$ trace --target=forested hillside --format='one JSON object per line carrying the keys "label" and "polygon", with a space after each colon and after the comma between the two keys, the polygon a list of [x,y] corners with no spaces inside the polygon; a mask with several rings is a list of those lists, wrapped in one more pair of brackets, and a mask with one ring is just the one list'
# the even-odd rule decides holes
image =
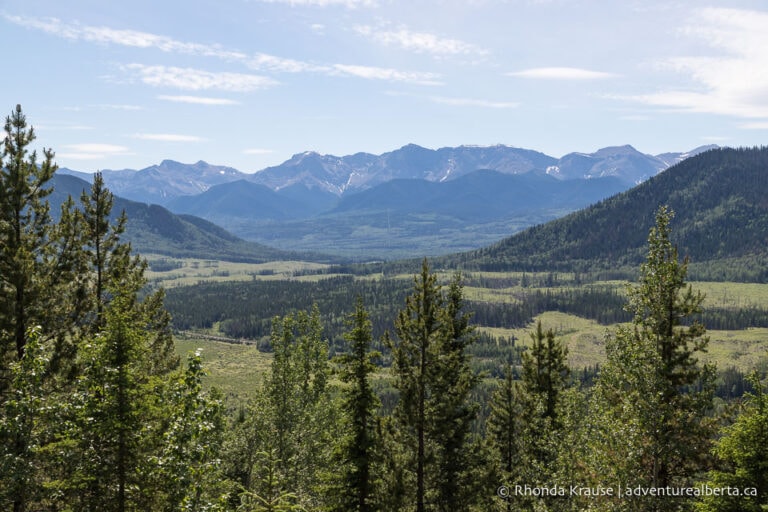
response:
{"label": "forested hillside", "polygon": [[632,189],[565,217],[527,230],[484,249],[438,260],[441,265],[500,270],[563,270],[610,269],[634,267],[642,260],[646,232],[652,224],[655,210],[661,205],[668,205],[677,213],[673,223],[680,253],[695,263],[694,271],[697,276],[728,280],[747,280],[765,282],[768,278],[768,256],[765,243],[768,237],[768,148],[711,150],[685,160]]}

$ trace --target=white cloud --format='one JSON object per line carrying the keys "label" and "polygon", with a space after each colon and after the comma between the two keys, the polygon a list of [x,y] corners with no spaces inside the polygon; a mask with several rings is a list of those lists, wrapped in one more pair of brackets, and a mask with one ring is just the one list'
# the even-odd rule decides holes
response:
{"label": "white cloud", "polygon": [[520,107],[518,102],[503,102],[480,99],[468,98],[455,98],[434,96],[429,98],[432,101],[437,103],[455,106],[462,106],[499,109],[507,109]]}
{"label": "white cloud", "polygon": [[374,0],[256,0],[265,3],[286,4],[292,6],[309,6],[318,7],[341,6],[352,9],[360,7],[375,7],[378,3]]}
{"label": "white cloud", "polygon": [[360,25],[353,28],[357,33],[385,46],[394,46],[419,53],[426,53],[438,56],[455,55],[486,55],[490,52],[475,45],[456,39],[442,38],[434,34],[422,32],[416,32],[403,28],[396,30],[387,30],[366,25]]}
{"label": "white cloud", "polygon": [[[80,40],[100,44],[112,44],[140,48],[151,48],[165,52],[212,57],[241,64],[251,69],[282,73],[318,73],[333,76],[351,76],[396,82],[406,82],[427,85],[438,85],[438,75],[432,73],[399,71],[394,69],[367,66],[336,64],[323,65],[261,53],[249,54],[231,50],[215,45],[179,41],[166,36],[139,31],[87,26],[76,23],[65,23],[55,18],[33,18],[0,14],[10,22],[71,40]],[[212,72],[199,69],[134,63],[121,66],[122,70],[135,75],[144,84],[157,87],[161,86],[193,91],[214,90],[237,92],[247,92],[277,85],[278,82],[268,77],[246,73]],[[433,52],[456,53],[471,51],[472,47],[460,41],[443,39],[427,34],[406,32],[399,35],[400,44]],[[265,0],[292,4],[324,6],[331,5],[366,6],[373,3],[366,0]],[[191,97],[183,97],[191,102]]]}
{"label": "white cloud", "polygon": [[93,106],[105,110],[116,110],[131,111],[135,111],[144,110],[144,107],[136,105],[124,104],[99,104]]}
{"label": "white cloud", "polygon": [[409,72],[386,68],[368,66],[335,64],[332,68],[340,73],[367,79],[383,80],[397,82],[405,82],[423,85],[443,85],[438,81],[439,75],[433,73],[421,72]]}
{"label": "white cloud", "polygon": [[83,25],[76,23],[67,24],[56,18],[33,18],[18,16],[2,15],[5,19],[16,24],[68,39],[105,44],[116,44],[124,46],[140,48],[154,48],[166,52],[180,53],[214,57],[233,60],[241,60],[247,57],[243,53],[224,49],[216,45],[209,45],[179,41],[169,37],[140,31],[115,29],[107,27],[99,27]]}
{"label": "white cloud", "polygon": [[169,142],[200,142],[206,140],[200,137],[187,135],[173,134],[135,134],[133,137],[137,139],[154,141]]}
{"label": "white cloud", "polygon": [[697,85],[687,90],[667,90],[631,97],[635,101],[682,111],[719,114],[747,118],[768,118],[768,12],[721,8],[705,8],[694,12],[689,24],[681,29],[682,34],[702,41],[716,53],[710,56],[674,57],[659,63],[664,67],[689,76]]}
{"label": "white cloud", "polygon": [[297,73],[304,72],[327,72],[331,69],[326,66],[320,66],[297,60],[279,57],[267,54],[260,53],[248,58],[245,62],[247,66],[253,69],[260,70],[267,70],[275,72]]}
{"label": "white cloud", "polygon": [[47,123],[42,125],[36,125],[34,128],[37,130],[64,131],[83,131],[95,129],[91,126],[85,125],[72,124],[54,123]]}
{"label": "white cloud", "polygon": [[130,155],[129,149],[125,146],[97,143],[82,143],[78,144],[64,145],[65,152],[55,154],[59,158],[78,160],[96,160],[115,156]]}
{"label": "white cloud", "polygon": [[226,105],[238,105],[239,102],[230,99],[222,98],[202,97],[198,96],[178,95],[173,96],[171,95],[159,95],[157,98],[164,101],[205,105],[213,105],[217,106]]}
{"label": "white cloud", "polygon": [[243,154],[252,155],[261,155],[272,154],[274,151],[270,149],[258,148],[250,148],[245,150],[244,149]]}
{"label": "white cloud", "polygon": [[768,121],[754,121],[756,122],[751,122],[740,124],[739,127],[743,129],[750,130],[768,130]]}
{"label": "white cloud", "polygon": [[149,66],[141,64],[129,64],[123,68],[138,75],[140,81],[148,85],[159,87],[169,87],[187,90],[208,90],[213,89],[234,92],[246,92],[269,87],[278,84],[273,80],[263,76],[248,74],[225,72],[212,72],[191,68],[184,68],[164,66]]}
{"label": "white cloud", "polygon": [[515,72],[506,73],[507,76],[511,76],[523,78],[554,80],[590,80],[605,79],[617,76],[611,73],[590,70],[581,68],[567,67],[538,67]]}

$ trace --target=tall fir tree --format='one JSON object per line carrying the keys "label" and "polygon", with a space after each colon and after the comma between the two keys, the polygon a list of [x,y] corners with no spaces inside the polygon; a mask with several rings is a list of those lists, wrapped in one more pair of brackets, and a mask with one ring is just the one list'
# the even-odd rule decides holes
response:
{"label": "tall fir tree", "polygon": [[475,471],[480,466],[479,441],[472,436],[472,425],[477,417],[479,405],[471,400],[471,394],[480,379],[470,366],[467,348],[478,340],[470,323],[470,315],[464,308],[462,277],[457,272],[449,283],[445,296],[446,334],[441,337],[437,346],[436,360],[429,373],[434,401],[430,407],[431,415],[428,434],[435,441],[437,465],[435,483],[436,492],[435,501],[437,509],[443,511],[468,510],[477,497],[481,483]]}
{"label": "tall fir tree", "polygon": [[373,389],[370,381],[371,375],[377,368],[373,361],[381,356],[371,349],[373,339],[371,322],[361,296],[356,299],[355,311],[347,319],[348,330],[343,336],[349,344],[349,352],[338,357],[337,361],[341,366],[340,377],[349,387],[342,389],[342,409],[346,417],[348,433],[342,437],[340,449],[341,468],[341,491],[339,499],[339,510],[373,511],[373,459],[376,449],[376,411],[381,404]]}
{"label": "tall fir tree", "polygon": [[512,494],[511,490],[516,483],[523,481],[522,468],[527,466],[523,447],[524,427],[523,408],[519,381],[515,381],[513,367],[509,365],[504,373],[504,378],[497,386],[493,393],[490,403],[490,412],[487,422],[487,439],[492,455],[492,463],[496,468],[499,481],[502,485],[499,496],[505,503],[503,509],[509,512],[517,509]]}
{"label": "tall fir tree", "polygon": [[[677,250],[672,243],[670,225],[673,215],[665,206],[656,212],[656,222],[649,235],[647,260],[641,267],[639,284],[629,290],[628,310],[633,314],[632,326],[620,327],[606,341],[607,362],[602,369],[593,395],[592,408],[596,423],[592,437],[593,475],[599,475],[603,481],[620,482],[624,485],[658,488],[689,486],[704,464],[712,432],[711,422],[707,417],[713,394],[714,368],[699,361],[698,356],[706,350],[708,340],[703,326],[690,318],[700,312],[704,296],[686,285],[687,259],[680,262]],[[646,510],[675,510],[690,504],[674,498],[646,498],[640,505]],[[628,503],[613,503],[616,509],[627,507]]]}
{"label": "tall fir tree", "polygon": [[434,510],[466,510],[473,498],[469,483],[464,477],[471,459],[469,428],[477,409],[469,402],[469,395],[477,380],[471,371],[465,349],[474,340],[470,326],[462,307],[462,290],[459,276],[453,279],[447,297],[424,259],[421,273],[414,277],[414,290],[397,316],[395,323],[396,340],[389,342],[393,358],[394,387],[399,391],[399,399],[394,412],[394,418],[399,430],[399,439],[413,456],[408,466],[414,475],[415,489],[412,500],[417,511]]}
{"label": "tall fir tree", "polygon": [[120,237],[124,232],[127,220],[123,211],[115,224],[110,224],[114,198],[112,193],[105,187],[102,174],[98,172],[94,174],[93,183],[89,192],[84,191],[81,198],[84,233],[84,251],[89,269],[94,274],[93,285],[93,290],[91,294],[92,307],[95,311],[95,319],[92,323],[94,328],[98,328],[103,322],[103,314],[104,306],[108,299],[105,295],[106,289],[109,282],[110,258],[116,258],[121,251],[131,252],[125,244],[120,244]]}
{"label": "tall fir tree", "polygon": [[[47,198],[51,192],[50,181],[56,169],[53,151],[44,148],[42,161],[38,161],[37,152],[29,149],[36,137],[34,129],[28,126],[21,106],[17,105],[4,124],[5,132],[0,160],[0,406],[13,392],[10,368],[24,359],[29,332],[39,326],[40,343],[45,345],[47,368],[41,385],[47,388],[60,385],[53,382],[63,359],[75,357],[71,342],[71,334],[77,319],[82,313],[81,305],[75,300],[77,287],[82,281],[77,279],[77,265],[80,243],[72,201],[64,202],[60,224],[52,223]],[[27,497],[32,494],[16,485],[18,491],[11,508],[17,512],[28,509]],[[1,440],[15,447],[17,458],[29,450],[21,430],[17,431],[15,440]],[[4,478],[13,475],[0,475],[0,486],[4,485]]]}

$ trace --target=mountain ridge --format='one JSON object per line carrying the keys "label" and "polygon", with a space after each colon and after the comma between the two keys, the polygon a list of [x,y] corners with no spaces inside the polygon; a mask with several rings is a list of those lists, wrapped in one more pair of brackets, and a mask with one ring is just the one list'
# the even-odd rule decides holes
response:
{"label": "mountain ridge", "polygon": [[[667,153],[657,156],[641,153],[630,145],[605,147],[592,153],[570,153],[558,159],[537,151],[505,145],[443,147],[435,150],[410,143],[398,149],[377,155],[361,152],[341,157],[309,151],[298,153],[279,165],[265,168],[251,175],[227,166],[209,164],[203,161],[187,164],[169,160],[138,170],[101,170],[107,188],[119,196],[136,201],[166,205],[178,197],[200,194],[214,186],[241,180],[262,184],[276,191],[300,184],[310,191],[329,192],[338,197],[370,188],[393,179],[421,179],[438,182],[452,180],[479,169],[495,170],[507,174],[519,174],[537,170],[544,171],[560,179],[573,179],[614,176],[622,180],[629,186],[648,178],[680,160],[712,147],[704,146],[682,153]],[[62,167],[59,172],[88,180],[89,174]]]}

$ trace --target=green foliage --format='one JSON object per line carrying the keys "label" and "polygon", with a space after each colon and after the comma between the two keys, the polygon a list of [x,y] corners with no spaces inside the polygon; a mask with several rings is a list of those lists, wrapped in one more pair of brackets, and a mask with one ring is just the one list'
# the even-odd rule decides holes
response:
{"label": "green foliage", "polygon": [[227,449],[228,457],[226,473],[240,486],[239,497],[242,507],[267,507],[255,510],[275,510],[278,505],[299,506],[314,509],[321,504],[325,462],[331,458],[332,436],[337,431],[338,405],[332,400],[328,384],[329,371],[327,342],[323,340],[318,308],[314,307],[310,312],[302,311],[273,320],[271,343],[274,350],[273,364],[260,392],[234,425]]}
{"label": "green foliage", "polygon": [[[721,429],[721,436],[713,448],[713,452],[718,462],[718,469],[710,470],[704,485],[713,489],[719,489],[721,493],[705,496],[697,506],[697,510],[704,512],[729,511],[760,512],[768,509],[768,395],[764,386],[760,383],[756,372],[749,378],[755,391],[745,397],[735,422]],[[748,488],[754,490],[754,495],[744,495]],[[733,495],[737,488],[740,495]]]}
{"label": "green foliage", "polygon": [[[696,356],[705,350],[708,341],[700,324],[683,325],[683,320],[700,311],[703,296],[685,285],[686,263],[678,260],[677,251],[670,241],[669,223],[672,213],[661,207],[657,213],[656,226],[650,231],[648,259],[642,266],[639,284],[630,290],[628,310],[634,315],[633,326],[621,327],[606,342],[607,362],[603,367],[594,393],[593,406],[596,422],[591,451],[593,455],[592,469],[603,481],[620,482],[624,485],[657,488],[689,486],[706,461],[702,460],[711,437],[711,427],[707,414],[712,402],[714,369],[698,362]],[[639,498],[646,510],[676,510],[680,504],[678,499]]]}
{"label": "green foliage", "polygon": [[45,418],[44,410],[48,404],[42,389],[47,363],[42,336],[39,328],[31,328],[26,335],[25,351],[21,360],[13,363],[10,369],[11,382],[9,395],[5,399],[0,417],[0,473],[3,477],[0,487],[0,504],[9,509],[9,504],[13,503],[14,509],[23,509],[26,503],[38,497],[41,487],[40,475],[35,470],[40,461],[40,446],[44,440]]}
{"label": "green foliage", "polygon": [[337,497],[340,510],[372,511],[373,478],[372,471],[376,440],[375,435],[375,413],[380,404],[380,400],[375,394],[370,381],[370,376],[377,368],[373,361],[381,355],[377,352],[372,352],[370,348],[372,343],[372,327],[361,297],[358,297],[355,311],[348,319],[348,331],[344,337],[350,344],[350,352],[337,357],[337,362],[341,365],[340,376],[341,380],[350,386],[342,390],[342,410],[345,414],[347,431],[340,441],[340,460],[341,464],[340,491],[341,495]]}
{"label": "green foliage", "polygon": [[435,275],[431,273],[425,259],[421,273],[414,278],[414,290],[395,321],[396,341],[388,343],[392,351],[394,386],[399,392],[399,400],[395,408],[394,417],[399,432],[396,440],[413,458],[407,462],[406,470],[414,473],[416,492],[410,499],[418,511],[425,510],[428,502],[433,502],[436,510],[467,510],[475,497],[471,491],[471,442],[468,430],[478,410],[469,401],[469,395],[478,379],[470,370],[464,349],[474,341],[468,317],[463,310],[460,276],[454,278],[446,295],[442,292]]}
{"label": "green foliage", "polygon": [[[28,128],[21,106],[17,105],[12,114],[5,120],[5,134],[0,161],[0,255],[0,375],[7,375],[9,364],[23,359],[28,329],[36,325],[43,325],[50,336],[49,324],[55,321],[53,314],[59,312],[56,302],[60,299],[52,286],[56,281],[57,259],[64,254],[56,239],[49,213],[49,206],[45,199],[51,192],[48,183],[56,170],[52,151],[44,149],[44,160],[38,164],[36,151],[30,152],[29,146],[36,138],[33,128]],[[4,377],[0,378],[0,394],[7,381]]]}
{"label": "green foliage", "polygon": [[224,428],[223,401],[215,389],[209,392],[203,390],[204,373],[200,353],[189,354],[186,370],[170,385],[167,393],[165,413],[169,415],[169,425],[163,434],[159,455],[151,458],[156,468],[154,472],[158,480],[157,487],[165,497],[161,510],[174,511],[178,510],[201,511],[213,510],[220,497],[215,491],[220,487],[219,480],[221,476],[219,458]]}

